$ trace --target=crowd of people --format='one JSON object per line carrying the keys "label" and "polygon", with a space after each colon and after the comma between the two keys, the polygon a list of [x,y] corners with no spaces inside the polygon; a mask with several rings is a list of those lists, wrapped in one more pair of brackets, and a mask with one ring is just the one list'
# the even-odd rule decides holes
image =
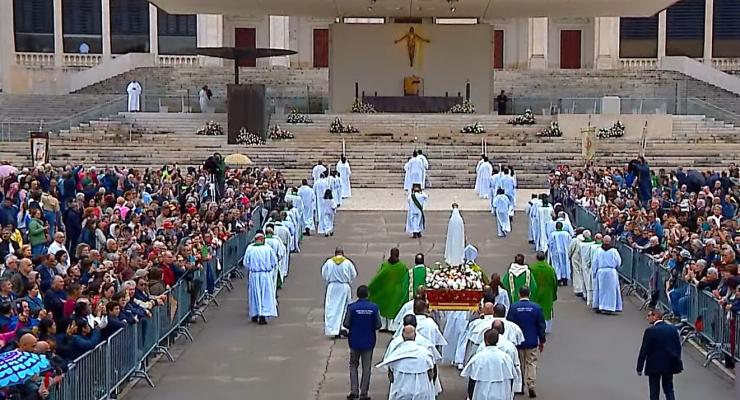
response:
{"label": "crowd of people", "polygon": [[210,262],[224,241],[249,228],[253,211],[258,205],[270,210],[282,207],[286,185],[281,173],[268,168],[229,169],[217,153],[201,168],[166,165],[159,169],[145,169],[75,165],[56,167],[49,165],[17,170],[1,178],[0,199],[0,352],[19,351],[45,354],[55,367],[53,371],[19,385],[0,389],[0,398],[21,399],[46,398],[52,386],[61,380],[70,363],[129,324],[147,324],[153,309],[166,303],[170,288],[179,282],[186,285],[193,309],[202,306],[197,300],[203,289],[212,294],[216,289],[217,262]]}
{"label": "crowd of people", "polygon": [[[740,309],[740,215],[737,208],[740,203],[740,172],[734,163],[722,171],[677,170],[671,171],[651,169],[644,158],[639,158],[620,168],[586,166],[582,169],[558,168],[552,171],[549,177],[552,197],[563,204],[580,206],[592,211],[603,226],[603,232],[598,233],[580,229],[573,241],[579,249],[610,238],[634,249],[667,268],[670,274],[666,282],[657,282],[650,294],[652,306],[656,306],[661,290],[668,297],[671,312],[676,320],[687,320],[689,309],[689,284],[713,297],[731,319]],[[594,266],[576,252],[569,252],[575,282],[576,270],[586,272]],[[732,357],[727,357],[726,365],[733,366]],[[592,289],[585,288],[590,299]],[[703,321],[687,321],[695,325]]]}

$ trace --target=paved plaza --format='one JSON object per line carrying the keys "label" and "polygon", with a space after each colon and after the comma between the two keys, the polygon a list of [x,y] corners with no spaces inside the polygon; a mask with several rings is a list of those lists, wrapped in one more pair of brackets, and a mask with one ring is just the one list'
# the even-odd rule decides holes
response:
{"label": "paved plaza", "polygon": [[[181,339],[174,350],[178,360],[173,364],[161,360],[151,371],[157,386],[153,390],[141,382],[124,397],[133,399],[152,400],[212,399],[342,400],[349,391],[347,368],[348,352],[346,340],[334,341],[323,336],[323,312],[324,284],[320,275],[320,267],[337,245],[342,245],[357,267],[359,275],[354,286],[368,282],[391,247],[399,246],[402,260],[410,264],[416,252],[425,252],[428,263],[443,259],[448,212],[430,212],[427,216],[429,228],[421,240],[411,239],[404,232],[405,212],[342,211],[338,214],[335,237],[310,237],[303,241],[301,253],[292,255],[290,275],[284,289],[279,293],[280,317],[265,327],[250,323],[246,315],[245,280],[235,280],[235,290],[220,297],[221,307],[207,310],[208,324],[199,322],[191,328],[195,337],[195,344]],[[537,381],[539,398],[546,400],[626,400],[647,398],[647,379],[635,375],[635,363],[645,322],[633,299],[626,300],[624,313],[616,316],[596,315],[586,310],[585,303],[572,295],[572,289],[560,288],[554,329],[540,358]],[[526,240],[526,218],[519,213],[515,219],[513,235],[506,239],[496,239],[494,221],[487,212],[463,211],[468,241],[478,247],[480,254],[478,261],[488,272],[503,273],[517,252],[526,253],[528,262],[534,258]],[[679,399],[734,399],[733,385],[719,375],[714,367],[703,369],[694,351],[687,346],[684,352],[685,372],[675,378]],[[444,392],[439,400],[465,400],[465,383],[453,367],[442,367],[441,374]],[[384,371],[374,369],[370,396],[375,400],[387,399],[388,385]],[[380,333],[374,360],[379,361],[390,335]]]}

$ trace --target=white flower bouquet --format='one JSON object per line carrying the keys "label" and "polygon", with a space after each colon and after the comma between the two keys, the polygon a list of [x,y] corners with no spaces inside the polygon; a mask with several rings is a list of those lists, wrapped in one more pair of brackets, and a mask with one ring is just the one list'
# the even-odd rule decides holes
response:
{"label": "white flower bouquet", "polygon": [[536,135],[540,137],[560,137],[564,134],[563,133],[560,129],[557,121],[551,121],[550,126],[538,132],[537,133]]}
{"label": "white flower bouquet", "polygon": [[456,113],[471,114],[476,112],[476,110],[474,104],[468,99],[467,99],[462,102],[464,103],[454,105],[449,111],[449,113]]}
{"label": "white flower bouquet", "polygon": [[270,130],[268,134],[269,139],[274,140],[286,140],[293,139],[294,135],[290,131],[283,129],[281,129],[278,125],[274,125]]}
{"label": "white flower bouquet", "polygon": [[211,120],[211,121],[207,122],[205,126],[200,129],[196,132],[196,135],[213,136],[218,136],[226,134],[223,128],[220,124],[216,122]]}
{"label": "white flower bouquet", "polygon": [[376,111],[373,105],[371,104],[362,102],[360,99],[356,98],[355,99],[353,103],[351,111],[354,113],[376,113]]}
{"label": "white flower bouquet", "polygon": [[256,134],[247,131],[243,126],[238,133],[236,140],[237,144],[246,145],[263,145],[267,142],[263,138]]}
{"label": "white flower bouquet", "polygon": [[308,124],[313,123],[312,119],[307,115],[299,113],[296,109],[292,109],[287,117],[286,122],[292,124]]}
{"label": "white flower bouquet", "polygon": [[478,122],[473,123],[475,124],[465,126],[461,129],[461,133],[468,133],[479,134],[486,133],[485,127],[480,123]]}
{"label": "white flower bouquet", "polygon": [[534,116],[531,109],[526,109],[524,114],[516,116],[508,121],[508,124],[515,125],[532,125],[536,123]]}
{"label": "white flower bouquet", "polygon": [[427,272],[426,283],[427,288],[434,290],[451,290],[455,291],[468,290],[478,291],[483,289],[484,285],[481,272],[475,270],[468,265],[464,265],[457,267],[446,265],[442,266],[440,263],[436,263],[434,268]]}
{"label": "white flower bouquet", "polygon": [[600,139],[619,138],[624,136],[625,132],[625,125],[618,120],[615,124],[608,128],[601,128],[598,130],[597,137]]}
{"label": "white flower bouquet", "polygon": [[342,121],[340,117],[336,117],[332,123],[331,122],[329,133],[357,133],[360,131],[353,126],[349,124],[345,125]]}

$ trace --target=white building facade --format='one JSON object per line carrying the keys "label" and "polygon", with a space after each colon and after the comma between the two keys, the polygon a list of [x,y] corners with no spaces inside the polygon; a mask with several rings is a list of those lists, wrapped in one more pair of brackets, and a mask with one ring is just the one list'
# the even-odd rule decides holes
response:
{"label": "white building facade", "polygon": [[[196,15],[171,15],[144,0],[5,0],[0,3],[0,80],[7,92],[8,84],[27,71],[47,70],[60,74],[69,74],[105,63],[123,54],[134,53],[150,54],[153,64],[171,66],[224,65],[230,62],[196,56],[195,47],[231,46],[288,48],[299,52],[293,56],[244,62],[243,67],[269,68],[328,68],[329,25],[338,22],[358,22],[409,23],[409,20],[345,18],[341,19],[285,16],[200,14]],[[490,43],[493,49],[491,69],[653,69],[661,57],[679,55],[695,58],[723,70],[740,70],[740,2],[736,0],[684,0],[652,17],[643,18],[596,17],[550,18],[452,19],[419,18],[416,23],[483,23],[493,25],[494,33]]]}

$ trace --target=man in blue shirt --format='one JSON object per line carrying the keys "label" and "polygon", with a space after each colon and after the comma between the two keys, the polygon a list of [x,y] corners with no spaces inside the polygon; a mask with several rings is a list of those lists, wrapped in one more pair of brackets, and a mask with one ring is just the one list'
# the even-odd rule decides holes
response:
{"label": "man in blue shirt", "polygon": [[519,294],[520,300],[512,305],[508,314],[507,319],[519,326],[524,335],[524,341],[517,347],[519,351],[519,357],[521,361],[522,373],[528,390],[529,398],[536,398],[535,385],[536,373],[538,353],[543,351],[546,340],[545,333],[545,321],[542,309],[539,305],[529,300],[530,290],[528,286],[522,286],[519,290]]}
{"label": "man in blue shirt", "polygon": [[[378,306],[368,300],[369,290],[367,286],[363,285],[357,288],[357,294],[358,300],[348,306],[343,323],[344,328],[348,330],[348,339],[350,351],[350,380],[351,390],[346,399],[351,400],[358,399],[363,400],[369,400],[368,394],[372,364],[373,351],[376,344],[376,331],[382,327]],[[362,376],[361,385],[358,385],[358,370],[360,359],[362,363]]]}

